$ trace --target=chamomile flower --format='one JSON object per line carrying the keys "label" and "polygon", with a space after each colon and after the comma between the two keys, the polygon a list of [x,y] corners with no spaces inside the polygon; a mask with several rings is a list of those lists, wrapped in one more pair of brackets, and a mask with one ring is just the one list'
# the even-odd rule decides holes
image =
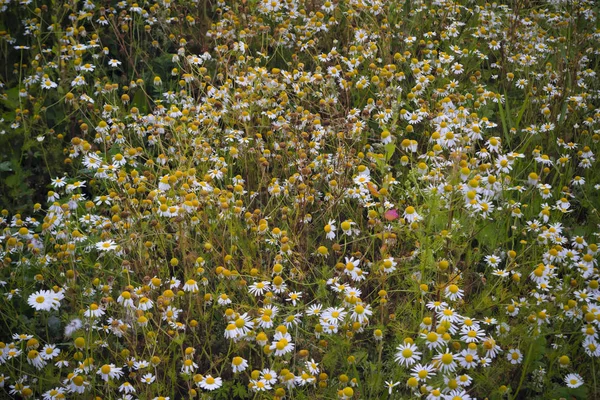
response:
{"label": "chamomile flower", "polygon": [[454,372],[457,367],[456,361],[458,357],[454,354],[449,351],[447,348],[444,353],[439,353],[433,358],[434,362],[433,365],[441,371],[445,373],[450,372]]}
{"label": "chamomile flower", "polygon": [[60,306],[60,296],[52,291],[48,290],[41,290],[31,294],[28,298],[28,304],[33,308],[38,311],[44,311],[57,310]]}
{"label": "chamomile flower", "polygon": [[284,333],[277,331],[275,335],[270,349],[275,351],[275,356],[282,356],[292,351],[295,346],[289,333]]}
{"label": "chamomile flower", "polygon": [[416,222],[421,220],[422,218],[416,211],[414,207],[413,206],[409,206],[405,209],[404,213],[404,217],[407,222],[410,223]]}
{"label": "chamomile flower", "polygon": [[362,303],[357,303],[354,307],[354,308],[351,315],[351,319],[358,322],[363,323],[368,323],[368,317],[372,315],[374,313],[371,309],[370,305]]}
{"label": "chamomile flower", "polygon": [[140,378],[141,382],[149,385],[153,383],[154,382],[156,378],[154,374],[150,373],[146,373]]}
{"label": "chamomile flower", "polygon": [[334,220],[329,220],[328,224],[326,226],[325,224],[324,230],[326,234],[326,238],[330,240],[333,240],[336,236],[335,231],[336,233],[336,227],[335,225],[336,221]]}
{"label": "chamomile flower", "polygon": [[134,386],[129,382],[125,382],[120,386],[119,387],[119,391],[120,393],[131,394],[136,392],[136,390]]}
{"label": "chamomile flower", "polygon": [[28,351],[27,356],[27,360],[28,364],[33,365],[36,369],[40,370],[45,367],[47,363],[46,362],[42,357],[38,351],[34,349]]}
{"label": "chamomile flower", "polygon": [[60,349],[57,348],[56,345],[52,344],[46,344],[42,349],[40,352],[40,356],[45,360],[50,360],[56,357],[60,354]]}
{"label": "chamomile flower", "polygon": [[323,306],[321,304],[317,303],[318,304],[312,304],[309,306],[305,312],[306,315],[311,316],[319,316],[323,310]]}
{"label": "chamomile flower", "polygon": [[435,369],[432,365],[428,364],[423,365],[419,363],[415,365],[411,368],[411,376],[421,381],[426,381],[435,375]]}
{"label": "chamomile flower", "polygon": [[97,318],[101,317],[105,313],[103,309],[99,307],[96,303],[92,303],[88,309],[84,312],[84,316],[88,318]]}
{"label": "chamomile flower", "polygon": [[108,240],[106,241],[102,241],[95,244],[96,249],[100,251],[111,251],[116,249],[117,247],[116,243],[112,240]]}
{"label": "chamomile flower", "polygon": [[183,287],[183,290],[187,292],[196,293],[200,290],[199,289],[196,281],[192,279],[190,279],[186,281]]}
{"label": "chamomile flower", "polygon": [[450,284],[452,285],[448,285],[445,289],[445,297],[452,301],[454,301],[462,299],[464,294],[464,291],[454,284]]}
{"label": "chamomile flower", "polygon": [[567,375],[566,375],[564,379],[565,384],[570,388],[576,388],[582,385],[583,385],[584,382],[582,378],[579,374],[575,373],[571,373]]}
{"label": "chamomile flower", "polygon": [[405,342],[404,344],[399,345],[396,349],[395,357],[395,361],[401,365],[408,367],[414,364],[421,359],[422,353],[418,351],[418,347],[413,343],[409,342]]}
{"label": "chamomile flower", "polygon": [[388,389],[388,394],[391,395],[394,387],[395,387],[401,383],[399,381],[395,382],[391,381],[385,381],[385,385]]}
{"label": "chamomile flower", "polygon": [[242,372],[248,368],[248,362],[244,358],[237,356],[233,357],[231,365],[234,373]]}
{"label": "chamomile flower", "polygon": [[216,390],[222,386],[222,378],[218,377],[215,378],[210,375],[206,375],[199,383],[198,385],[203,389],[210,391]]}
{"label": "chamomile flower", "polygon": [[285,300],[291,302],[293,306],[296,306],[302,297],[302,292],[291,292],[288,294],[288,298]]}
{"label": "chamomile flower", "polygon": [[512,364],[519,364],[523,361],[523,356],[520,350],[518,349],[509,349],[506,355],[507,360]]}
{"label": "chamomile flower", "polygon": [[256,296],[261,296],[270,289],[270,282],[268,281],[259,281],[261,282],[256,282],[249,286],[248,288],[248,292],[253,295]]}
{"label": "chamomile flower", "polygon": [[51,80],[47,77],[43,79],[41,86],[43,89],[47,89],[47,90],[55,88],[58,86],[57,83]]}
{"label": "chamomile flower", "polygon": [[107,381],[111,379],[118,379],[122,376],[123,376],[122,368],[118,368],[113,364],[104,364],[101,368],[97,370],[97,374],[105,381]]}
{"label": "chamomile flower", "polygon": [[198,367],[198,365],[190,359],[185,359],[187,360],[184,360],[182,365],[181,372],[183,374],[187,374],[189,375],[193,374]]}

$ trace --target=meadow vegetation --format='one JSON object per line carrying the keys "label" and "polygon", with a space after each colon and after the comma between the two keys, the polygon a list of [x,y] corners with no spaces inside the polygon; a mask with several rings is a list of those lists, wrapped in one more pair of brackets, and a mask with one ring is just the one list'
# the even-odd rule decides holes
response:
{"label": "meadow vegetation", "polygon": [[140,1],[0,0],[0,281],[0,398],[51,399],[422,399],[426,400],[600,398],[599,167],[595,154],[600,142],[600,27],[597,4],[593,0],[491,2],[463,0],[147,0]]}

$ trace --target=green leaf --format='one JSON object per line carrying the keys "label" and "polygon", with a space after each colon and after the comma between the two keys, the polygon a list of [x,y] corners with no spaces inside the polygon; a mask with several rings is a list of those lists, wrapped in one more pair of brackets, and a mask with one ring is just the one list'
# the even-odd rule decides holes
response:
{"label": "green leaf", "polygon": [[518,130],[519,125],[525,111],[529,103],[529,95],[528,93],[519,111],[516,122],[515,123],[515,128]]}
{"label": "green leaf", "polygon": [[582,400],[591,398],[588,394],[588,390],[585,384],[577,388],[570,388],[563,386],[556,385],[554,389],[545,394],[544,398],[551,399],[578,399]]}
{"label": "green leaf", "polygon": [[19,89],[18,87],[14,87],[5,91],[6,97],[7,98],[3,99],[3,104],[8,108],[12,110],[15,110],[19,105]]}
{"label": "green leaf", "polygon": [[233,393],[232,393],[234,398],[246,398],[248,395],[248,393],[245,385],[244,385],[239,382],[237,382],[233,387]]}
{"label": "green leaf", "polygon": [[392,157],[395,152],[396,148],[396,145],[393,143],[389,143],[385,145],[385,155],[386,161],[389,161]]}

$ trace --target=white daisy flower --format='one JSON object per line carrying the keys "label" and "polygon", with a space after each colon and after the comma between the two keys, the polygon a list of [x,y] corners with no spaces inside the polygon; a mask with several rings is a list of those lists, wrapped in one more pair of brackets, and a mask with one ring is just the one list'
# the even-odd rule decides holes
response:
{"label": "white daisy flower", "polygon": [[217,389],[221,387],[222,385],[222,378],[218,377],[215,378],[210,375],[206,375],[197,385],[206,390],[212,391]]}

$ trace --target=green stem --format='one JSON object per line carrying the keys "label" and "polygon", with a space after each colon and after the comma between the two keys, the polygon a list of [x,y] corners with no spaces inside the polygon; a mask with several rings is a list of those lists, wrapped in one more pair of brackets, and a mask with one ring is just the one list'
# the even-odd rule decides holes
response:
{"label": "green stem", "polygon": [[533,346],[534,342],[533,340],[529,346],[529,347],[526,358],[524,367],[523,368],[519,384],[512,398],[512,400],[514,400],[518,398],[518,393],[519,393],[526,376],[529,364],[531,358],[531,354],[533,350]]}

